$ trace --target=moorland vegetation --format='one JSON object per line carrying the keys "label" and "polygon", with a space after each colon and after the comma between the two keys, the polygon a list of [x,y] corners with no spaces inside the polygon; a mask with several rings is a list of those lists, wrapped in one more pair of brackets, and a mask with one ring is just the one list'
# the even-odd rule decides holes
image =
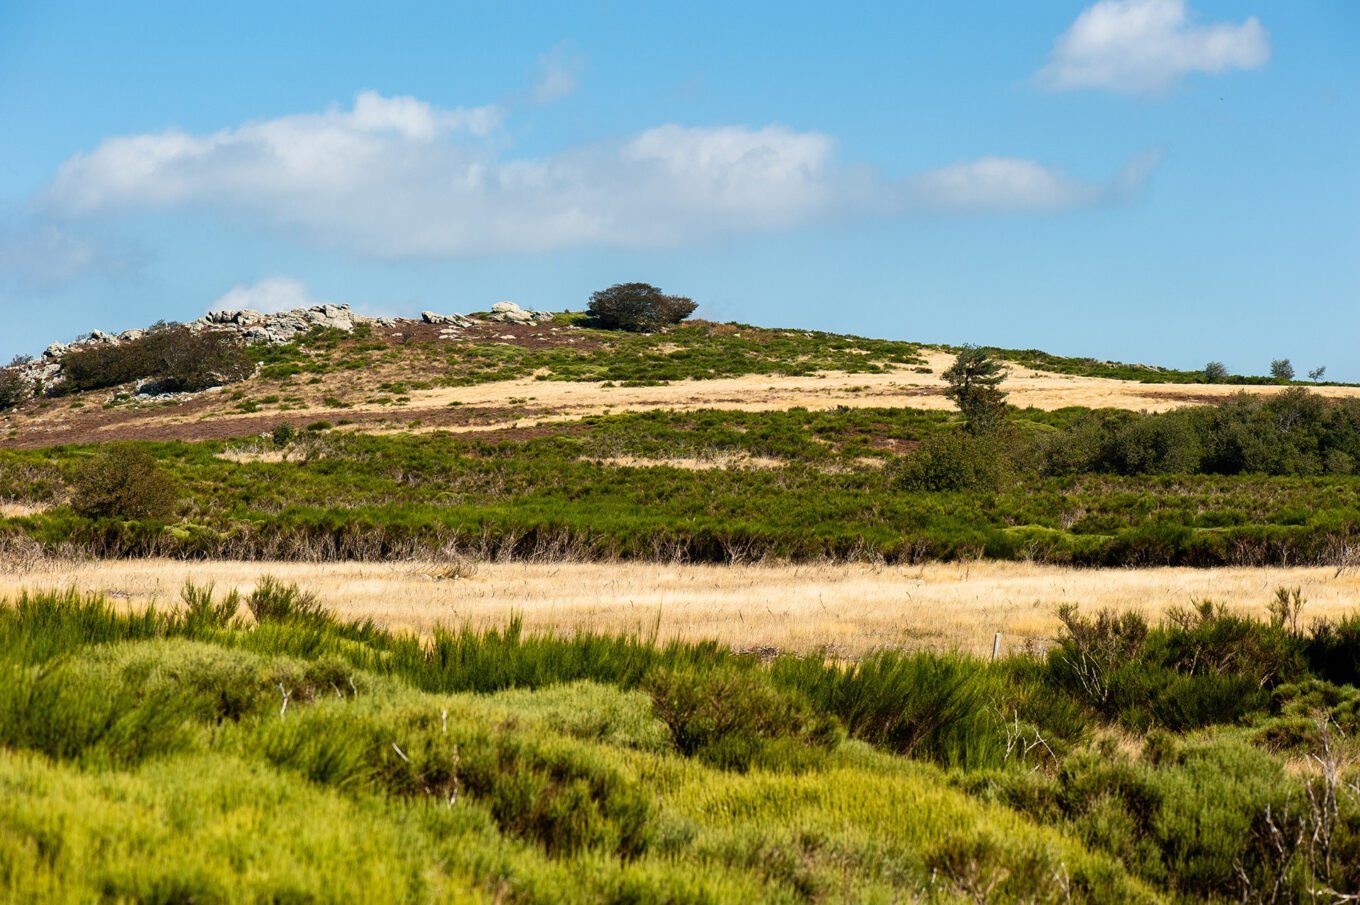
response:
{"label": "moorland vegetation", "polygon": [[[246,558],[361,559],[460,554],[495,558],[615,558],[692,561],[859,559],[893,562],[978,557],[1092,565],[1355,564],[1360,538],[1360,401],[1324,399],[1299,388],[1270,397],[1236,396],[1217,404],[1151,415],[1111,410],[1009,411],[996,429],[973,434],[953,415],[907,409],[655,412],[599,416],[494,433],[400,432],[382,435],[285,428],[251,440],[131,444],[114,453],[92,445],[0,451],[0,498],[26,501],[35,510],[0,521],[0,532],[24,536],[52,551],[65,544],[102,556],[160,555]],[[141,509],[132,498],[163,483],[127,493],[123,509],[102,502],[119,491],[109,458],[149,457],[179,495],[172,512]],[[142,466],[116,472],[149,479]]]}
{"label": "moorland vegetation", "polygon": [[245,596],[186,585],[180,605],[122,613],[98,596],[35,592],[0,604],[0,885],[11,900],[259,901],[263,900],[720,902],[725,901],[1344,901],[1360,889],[1360,796],[1353,739],[1360,726],[1360,617],[1302,627],[1303,598],[1283,588],[1258,620],[1199,603],[1153,624],[1136,615],[1063,611],[1067,629],[1048,653],[1021,653],[990,663],[954,654],[879,652],[849,665],[789,654],[766,661],[706,643],[661,645],[646,637],[525,635],[515,622],[503,630],[440,629],[428,640],[337,620],[307,591],[266,579]]}

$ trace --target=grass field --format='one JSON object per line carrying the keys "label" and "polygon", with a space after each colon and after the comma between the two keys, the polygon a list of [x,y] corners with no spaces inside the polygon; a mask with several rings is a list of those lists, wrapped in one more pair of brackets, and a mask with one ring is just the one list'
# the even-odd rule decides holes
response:
{"label": "grass field", "polygon": [[994,632],[1002,632],[1005,652],[1031,645],[1043,649],[1059,634],[1058,607],[1064,604],[1142,613],[1155,620],[1171,609],[1204,599],[1223,603],[1231,613],[1260,617],[1279,586],[1300,587],[1307,601],[1303,621],[1336,620],[1355,610],[1360,599],[1360,571],[1316,567],[1193,569],[1077,569],[1033,564],[982,562],[892,567],[856,565],[758,566],[661,565],[645,563],[469,563],[401,562],[394,564],[148,560],[45,562],[0,575],[0,596],[30,588],[71,587],[106,595],[118,608],[138,608],[154,602],[174,609],[185,580],[248,593],[264,573],[314,589],[339,619],[371,619],[385,628],[429,634],[437,624],[501,628],[516,615],[529,630],[570,634],[577,631],[656,633],[661,640],[715,640],[730,647],[807,653],[823,649],[854,658],[881,647],[990,654]]}

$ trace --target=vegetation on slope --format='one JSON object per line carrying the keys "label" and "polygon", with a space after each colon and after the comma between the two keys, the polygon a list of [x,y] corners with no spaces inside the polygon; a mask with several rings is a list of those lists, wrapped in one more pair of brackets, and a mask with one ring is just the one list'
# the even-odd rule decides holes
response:
{"label": "vegetation on slope", "polygon": [[[1157,626],[1068,613],[1070,633],[1048,656],[1015,656],[991,665],[959,656],[883,652],[846,668],[812,657],[761,662],[716,648],[608,636],[534,637],[508,631],[439,631],[429,642],[333,620],[304,591],[264,581],[245,599],[187,586],[181,608],[118,614],[103,599],[70,593],[25,595],[0,607],[0,785],[0,879],[10,899],[468,901],[1085,901],[1334,900],[1360,889],[1360,796],[1350,735],[1360,728],[1360,621],[1300,632],[1283,605],[1270,621],[1239,619],[1207,607]],[[1141,674],[1168,692],[1151,711],[1122,690]],[[1212,661],[1186,656],[1212,641]],[[1103,675],[1108,696],[1085,680]]]}
{"label": "vegetation on slope", "polygon": [[88,484],[110,497],[108,457],[86,446],[0,452],[0,496],[52,508],[0,522],[0,531],[19,532],[51,548],[70,543],[96,554],[374,559],[457,551],[475,556],[623,558],[728,562],[753,558],[918,560],[981,556],[1097,565],[1323,563],[1352,565],[1360,526],[1360,407],[1292,391],[1270,399],[1234,398],[1221,405],[1154,415],[1074,410],[1012,413],[1005,429],[974,437],[946,415],[909,410],[653,413],[600,417],[501,434],[404,434],[380,436],[306,432],[240,443],[144,444],[183,499],[175,518],[162,520],[90,506],[79,488]]}

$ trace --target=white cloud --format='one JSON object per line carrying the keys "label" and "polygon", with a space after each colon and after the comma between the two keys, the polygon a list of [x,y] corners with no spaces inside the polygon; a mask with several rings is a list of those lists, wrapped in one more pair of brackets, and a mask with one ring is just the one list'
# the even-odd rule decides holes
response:
{"label": "white cloud", "polygon": [[992,157],[893,182],[839,163],[831,136],[781,127],[659,125],[624,141],[576,147],[536,160],[508,155],[496,108],[444,110],[413,98],[388,98],[365,92],[351,110],[286,116],[199,136],[176,131],[112,138],[62,164],[46,201],[57,214],[79,216],[158,208],[197,208],[261,222],[291,236],[378,258],[453,257],[598,245],[650,247],[700,241],[736,232],[785,228],[835,217],[901,214],[920,207],[965,211],[1050,209],[1104,201],[1118,194],[1114,186],[1084,184],[1033,161]]}
{"label": "white cloud", "polygon": [[1270,53],[1267,31],[1254,16],[1241,23],[1194,24],[1189,18],[1184,0],[1101,0],[1083,11],[1057,42],[1046,66],[1036,75],[1039,83],[1053,90],[1096,88],[1125,93],[1158,93],[1173,87],[1184,75],[1194,72],[1216,73],[1232,69],[1252,69],[1265,65]]}
{"label": "white cloud", "polygon": [[224,294],[209,306],[209,311],[250,309],[264,313],[272,313],[310,307],[326,303],[311,296],[304,283],[291,277],[272,276],[250,285],[237,285]]}
{"label": "white cloud", "polygon": [[1160,159],[1160,152],[1153,151],[1136,158],[1115,178],[1106,183],[1093,183],[1079,180],[1060,171],[1026,159],[1002,157],[990,157],[954,164],[923,173],[910,180],[910,196],[917,206],[957,212],[1061,210],[1123,200],[1139,191]]}

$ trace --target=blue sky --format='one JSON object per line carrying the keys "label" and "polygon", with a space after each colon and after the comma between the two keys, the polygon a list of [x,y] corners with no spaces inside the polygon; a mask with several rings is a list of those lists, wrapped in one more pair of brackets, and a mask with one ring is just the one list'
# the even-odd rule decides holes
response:
{"label": "blue sky", "polygon": [[80,3],[0,1],[0,358],[95,328],[113,330],[196,316],[217,305],[347,302],[371,313],[483,310],[502,298],[545,309],[582,308],[593,289],[638,279],[693,297],[710,318],[928,341],[971,342],[1190,367],[1218,358],[1240,373],[1263,373],[1272,357],[1289,356],[1301,372],[1325,364],[1329,377],[1360,381],[1360,5],[1349,2],[1163,0],[942,4],[594,4]]}

